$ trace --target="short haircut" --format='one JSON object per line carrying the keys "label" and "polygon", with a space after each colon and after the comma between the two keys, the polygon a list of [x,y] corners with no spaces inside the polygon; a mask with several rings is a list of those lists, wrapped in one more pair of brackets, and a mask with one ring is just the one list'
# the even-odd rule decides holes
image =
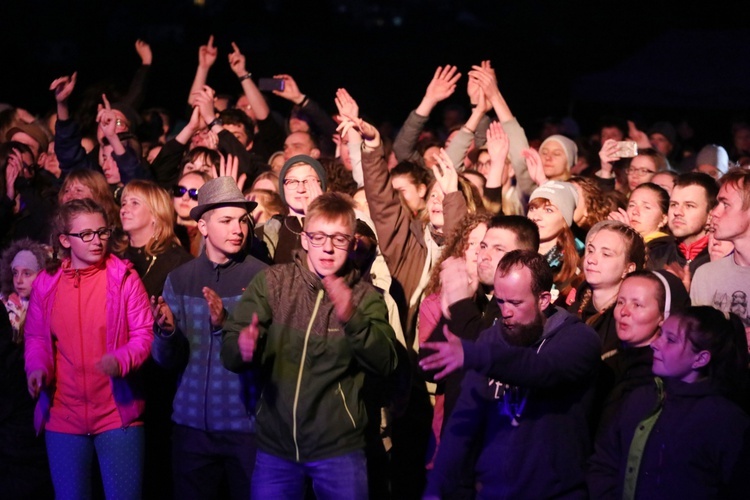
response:
{"label": "short haircut", "polygon": [[222,120],[224,124],[234,125],[238,125],[243,127],[246,133],[249,142],[253,141],[255,137],[255,125],[252,120],[242,110],[234,108],[228,108],[220,112],[219,116]]}
{"label": "short haircut", "polygon": [[708,211],[710,211],[716,206],[719,187],[715,179],[709,175],[701,172],[689,172],[680,174],[676,179],[674,188],[695,185],[702,187],[705,191],[706,196],[708,203]]}
{"label": "short haircut", "polygon": [[545,257],[540,254],[536,251],[528,250],[513,250],[502,257],[498,265],[496,272],[496,276],[506,276],[513,270],[524,267],[528,269],[531,275],[531,290],[534,295],[538,297],[545,292],[549,292],[553,284],[553,273]]}
{"label": "short haircut", "polygon": [[728,185],[737,190],[741,197],[742,201],[742,209],[747,211],[750,207],[750,171],[743,168],[732,168],[719,179],[719,188]]}
{"label": "short haircut", "polygon": [[603,220],[594,225],[587,233],[586,240],[587,245],[596,234],[603,230],[608,230],[619,234],[622,238],[625,244],[625,252],[626,262],[631,262],[635,264],[635,270],[643,269],[645,264],[646,250],[643,238],[637,231],[627,224],[620,221],[612,220]]}
{"label": "short haircut", "polygon": [[320,218],[329,221],[335,221],[342,220],[349,229],[348,235],[353,235],[356,227],[356,218],[354,210],[355,204],[351,197],[342,193],[332,192],[328,192],[320,195],[310,204],[307,210],[304,225],[306,231],[313,219]]}
{"label": "short haircut", "polygon": [[628,137],[628,125],[626,120],[620,117],[608,115],[600,118],[599,123],[599,129],[608,128],[617,128],[621,132],[623,137],[626,138]]}
{"label": "short haircut", "polygon": [[515,234],[520,249],[538,252],[540,241],[539,230],[537,225],[525,216],[517,215],[498,215],[491,218],[488,224],[488,230],[499,228],[507,230]]}

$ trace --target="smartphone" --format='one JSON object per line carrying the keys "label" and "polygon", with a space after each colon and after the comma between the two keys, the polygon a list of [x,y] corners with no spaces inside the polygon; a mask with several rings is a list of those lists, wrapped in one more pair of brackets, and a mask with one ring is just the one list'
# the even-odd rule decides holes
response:
{"label": "smartphone", "polygon": [[620,158],[630,158],[634,157],[638,155],[638,147],[636,142],[632,141],[617,141],[617,152],[614,154]]}
{"label": "smartphone", "polygon": [[264,91],[283,91],[285,82],[284,79],[278,78],[260,78],[258,84],[259,90]]}

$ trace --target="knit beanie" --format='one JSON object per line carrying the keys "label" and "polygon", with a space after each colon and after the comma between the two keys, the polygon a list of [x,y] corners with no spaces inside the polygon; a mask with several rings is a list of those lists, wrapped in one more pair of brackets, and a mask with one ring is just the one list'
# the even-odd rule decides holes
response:
{"label": "knit beanie", "polygon": [[722,173],[722,175],[727,173],[729,160],[727,151],[721,146],[712,144],[703,147],[697,155],[695,164],[697,168],[702,165],[709,165],[714,167]]}
{"label": "knit beanie", "polygon": [[676,131],[674,127],[671,123],[664,121],[654,123],[649,129],[647,133],[649,137],[653,134],[660,134],[664,136],[673,146],[676,144],[677,135]]}
{"label": "knit beanie", "polygon": [[289,169],[294,165],[298,163],[303,163],[312,167],[316,172],[321,182],[321,188],[322,192],[325,192],[327,187],[327,178],[325,169],[319,161],[307,155],[302,154],[294,156],[287,160],[282,167],[279,174],[279,193],[284,203],[287,204],[284,191],[284,180]]}
{"label": "knit beanie", "polygon": [[556,142],[562,147],[565,153],[569,168],[575,165],[577,161],[577,155],[578,149],[576,143],[572,140],[562,135],[556,135],[558,134],[550,136],[541,143],[539,150],[541,150],[547,142]]}
{"label": "knit beanie", "polygon": [[578,201],[578,193],[574,186],[569,182],[555,181],[549,181],[534,190],[531,195],[529,201],[538,198],[545,198],[549,200],[551,204],[557,207],[563,216],[568,226],[572,226],[574,212]]}

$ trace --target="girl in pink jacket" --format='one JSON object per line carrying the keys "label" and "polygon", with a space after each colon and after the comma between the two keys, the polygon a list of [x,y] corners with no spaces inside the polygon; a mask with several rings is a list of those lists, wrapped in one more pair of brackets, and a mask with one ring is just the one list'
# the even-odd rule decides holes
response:
{"label": "girl in pink jacket", "polygon": [[98,459],[107,498],[141,498],[144,438],[142,422],[143,400],[135,382],[134,373],[148,358],[153,337],[151,316],[147,294],[138,276],[129,263],[109,254],[108,241],[112,234],[104,209],[89,199],[71,201],[61,206],[56,218],[53,240],[64,258],[56,270],[40,273],[34,283],[26,319],[25,350],[26,370],[29,392],[38,399],[35,417],[37,431],[45,430],[51,473],[57,498],[91,498],[91,467],[94,453]]}

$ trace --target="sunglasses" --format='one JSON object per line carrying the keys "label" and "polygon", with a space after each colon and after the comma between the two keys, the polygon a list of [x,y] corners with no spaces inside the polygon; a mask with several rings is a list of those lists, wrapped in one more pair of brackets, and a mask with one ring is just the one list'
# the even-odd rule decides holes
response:
{"label": "sunglasses", "polygon": [[198,189],[193,188],[189,189],[183,186],[178,185],[173,187],[173,197],[182,198],[186,192],[190,199],[196,201],[198,200]]}

